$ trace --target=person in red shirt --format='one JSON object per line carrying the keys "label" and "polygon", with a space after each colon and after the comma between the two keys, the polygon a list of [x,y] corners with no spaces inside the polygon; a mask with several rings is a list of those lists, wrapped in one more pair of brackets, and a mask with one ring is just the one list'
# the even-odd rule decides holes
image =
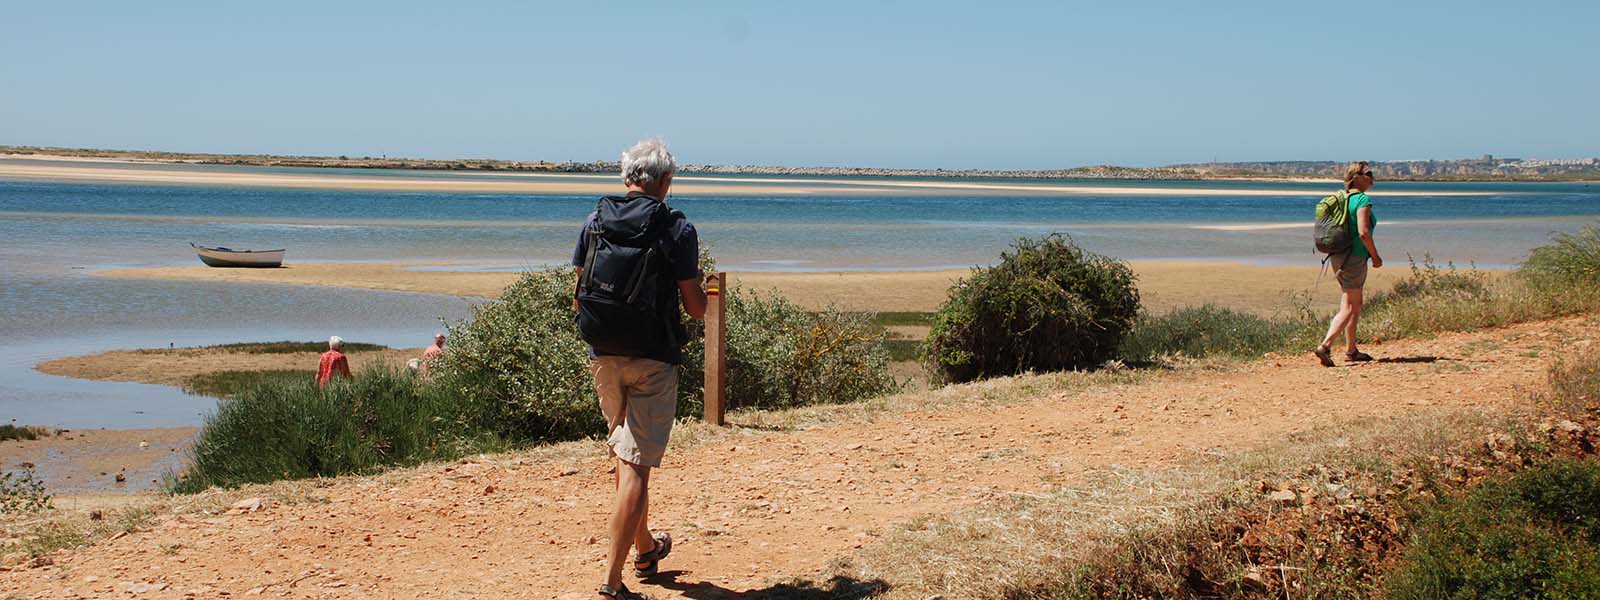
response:
{"label": "person in red shirt", "polygon": [[317,386],[321,388],[336,375],[348,379],[352,377],[347,359],[342,350],[344,344],[342,339],[338,336],[331,336],[328,342],[329,350],[321,355],[316,380]]}
{"label": "person in red shirt", "polygon": [[421,361],[419,365],[420,372],[424,378],[430,377],[431,365],[441,357],[446,340],[446,336],[443,332],[435,333],[434,339],[434,343],[424,350]]}

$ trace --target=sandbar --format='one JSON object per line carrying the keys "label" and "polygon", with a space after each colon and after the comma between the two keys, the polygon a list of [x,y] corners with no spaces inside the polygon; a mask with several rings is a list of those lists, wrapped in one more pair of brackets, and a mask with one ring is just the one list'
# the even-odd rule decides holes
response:
{"label": "sandbar", "polygon": [[[45,374],[85,379],[159,384],[182,387],[195,376],[223,371],[317,370],[320,354],[311,352],[268,354],[197,348],[173,349],[135,349],[115,350],[89,355],[54,359],[38,364],[37,369]],[[394,349],[346,353],[351,367],[355,371],[379,361],[402,366],[409,358],[420,358],[422,349]]]}
{"label": "sandbar", "polygon": [[[0,178],[166,185],[244,186],[279,188],[545,194],[613,194],[622,191],[618,178],[602,175],[531,173],[472,173],[440,172],[441,177],[411,173],[404,177],[334,173],[308,169],[302,172],[247,171],[200,165],[154,169],[133,167],[131,162],[85,161],[67,164],[31,159],[12,159],[0,164]],[[1103,195],[1152,196],[1321,196],[1323,191],[1291,188],[1179,187],[1106,185],[1095,180],[1079,183],[1054,180],[1044,182],[933,181],[884,178],[779,178],[684,174],[677,177],[671,193],[678,195],[1004,195],[1016,196]],[[1390,196],[1422,195],[1437,196],[1481,195],[1488,192],[1401,190],[1383,192]]]}

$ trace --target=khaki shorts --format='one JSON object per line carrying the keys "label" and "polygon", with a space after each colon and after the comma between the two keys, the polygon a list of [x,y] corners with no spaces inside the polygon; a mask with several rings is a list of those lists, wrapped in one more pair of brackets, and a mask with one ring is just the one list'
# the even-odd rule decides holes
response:
{"label": "khaki shorts", "polygon": [[591,368],[602,413],[609,427],[608,443],[615,455],[625,462],[641,466],[658,467],[661,463],[675,418],[679,366],[644,358],[613,356],[591,357]]}
{"label": "khaki shorts", "polygon": [[1368,259],[1348,252],[1331,255],[1329,263],[1334,270],[1336,278],[1341,288],[1345,290],[1363,289],[1367,279],[1368,273]]}

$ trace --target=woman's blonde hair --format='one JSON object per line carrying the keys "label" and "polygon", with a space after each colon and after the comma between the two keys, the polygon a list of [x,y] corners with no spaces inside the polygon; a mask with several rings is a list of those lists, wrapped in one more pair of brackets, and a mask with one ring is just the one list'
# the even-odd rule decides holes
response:
{"label": "woman's blonde hair", "polygon": [[1349,164],[1344,175],[1344,184],[1346,189],[1351,189],[1354,182],[1357,177],[1370,170],[1370,163],[1367,161],[1357,161]]}

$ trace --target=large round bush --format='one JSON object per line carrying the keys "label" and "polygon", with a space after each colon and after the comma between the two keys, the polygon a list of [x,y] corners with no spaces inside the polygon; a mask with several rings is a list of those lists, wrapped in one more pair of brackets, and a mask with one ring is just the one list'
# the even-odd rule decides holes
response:
{"label": "large round bush", "polygon": [[950,296],[935,318],[924,353],[938,377],[949,382],[963,382],[985,377],[1011,375],[1025,372],[1093,368],[1111,358],[1139,312],[1140,303],[1132,272],[1124,263],[1079,249],[1066,235],[1054,234],[1038,239],[1020,239],[993,267],[979,268],[952,288]]}

